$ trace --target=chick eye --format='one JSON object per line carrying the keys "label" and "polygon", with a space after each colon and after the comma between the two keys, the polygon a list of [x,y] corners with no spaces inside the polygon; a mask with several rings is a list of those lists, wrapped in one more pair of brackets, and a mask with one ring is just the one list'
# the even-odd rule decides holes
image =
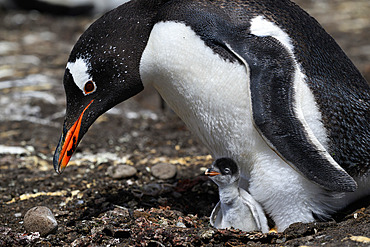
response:
{"label": "chick eye", "polygon": [[85,95],[91,94],[92,93],[96,90],[96,86],[94,82],[91,80],[90,80],[86,82],[84,86],[84,91]]}
{"label": "chick eye", "polygon": [[228,168],[225,168],[224,171],[225,174],[230,174],[231,172],[232,171]]}

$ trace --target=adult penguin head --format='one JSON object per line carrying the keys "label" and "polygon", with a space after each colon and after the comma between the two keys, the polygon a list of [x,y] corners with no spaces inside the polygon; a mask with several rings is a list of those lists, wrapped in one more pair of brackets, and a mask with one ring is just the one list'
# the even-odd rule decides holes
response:
{"label": "adult penguin head", "polygon": [[152,1],[131,1],[107,13],[91,25],[80,38],[72,50],[66,68],[63,81],[67,99],[66,114],[62,133],[54,155],[53,165],[56,171],[60,174],[67,165],[77,146],[88,129],[99,116],[114,106],[142,91],[144,87],[141,81],[139,71],[140,59],[149,37],[156,11],[165,1],[160,0]]}

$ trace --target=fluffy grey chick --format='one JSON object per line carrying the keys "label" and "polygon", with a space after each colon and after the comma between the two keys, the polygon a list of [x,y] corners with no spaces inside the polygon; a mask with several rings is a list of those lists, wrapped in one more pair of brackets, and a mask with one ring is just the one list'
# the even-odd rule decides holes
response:
{"label": "fluffy grey chick", "polygon": [[238,186],[240,176],[238,167],[234,160],[227,158],[220,158],[213,162],[211,167],[206,170],[205,175],[210,176],[211,180],[218,185],[220,200],[214,208],[210,217],[210,224],[216,228],[224,229],[231,227],[245,231],[260,231],[267,233],[269,229],[265,215],[262,208],[256,200],[246,191]]}

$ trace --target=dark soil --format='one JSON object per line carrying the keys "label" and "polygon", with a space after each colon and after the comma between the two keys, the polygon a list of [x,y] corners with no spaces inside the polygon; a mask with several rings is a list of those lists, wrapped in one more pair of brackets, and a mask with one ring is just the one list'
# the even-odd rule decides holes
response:
{"label": "dark soil", "polygon": [[[42,14],[36,12],[6,11],[0,9],[0,150],[10,146],[26,148],[19,154],[0,153],[0,246],[177,246],[238,246],[245,245],[258,246],[262,245],[291,246],[369,246],[370,228],[370,214],[369,197],[335,215],[331,221],[306,224],[297,223],[288,228],[285,232],[277,234],[248,233],[237,230],[217,230],[210,226],[208,217],[218,200],[217,187],[206,177],[202,175],[205,169],[212,161],[206,150],[191,134],[177,117],[169,109],[161,110],[159,96],[151,89],[141,95],[118,106],[98,119],[84,138],[71,162],[62,175],[57,175],[52,168],[52,156],[61,132],[65,106],[65,98],[61,81],[70,50],[78,37],[94,18],[88,17],[65,17]],[[315,16],[334,37],[369,81],[370,77],[370,29],[369,20],[370,4],[368,0],[356,1],[335,0],[331,1],[300,1],[301,6]],[[44,237],[26,232],[23,225],[23,217],[28,210],[36,206],[47,206],[52,210],[59,224],[57,232]],[[108,167],[121,163],[135,166],[138,171],[134,178],[113,180],[107,173]],[[178,171],[175,179],[159,180],[152,176],[150,168],[157,163],[170,163],[176,165]]]}

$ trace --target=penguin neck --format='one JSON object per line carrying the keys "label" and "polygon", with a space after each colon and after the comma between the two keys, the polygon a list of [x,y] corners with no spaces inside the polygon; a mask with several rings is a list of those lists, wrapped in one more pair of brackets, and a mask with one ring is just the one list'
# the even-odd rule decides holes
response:
{"label": "penguin neck", "polygon": [[237,200],[234,200],[240,196],[240,194],[237,180],[236,182],[229,184],[225,186],[219,185],[219,194],[221,203],[227,205],[231,205]]}

